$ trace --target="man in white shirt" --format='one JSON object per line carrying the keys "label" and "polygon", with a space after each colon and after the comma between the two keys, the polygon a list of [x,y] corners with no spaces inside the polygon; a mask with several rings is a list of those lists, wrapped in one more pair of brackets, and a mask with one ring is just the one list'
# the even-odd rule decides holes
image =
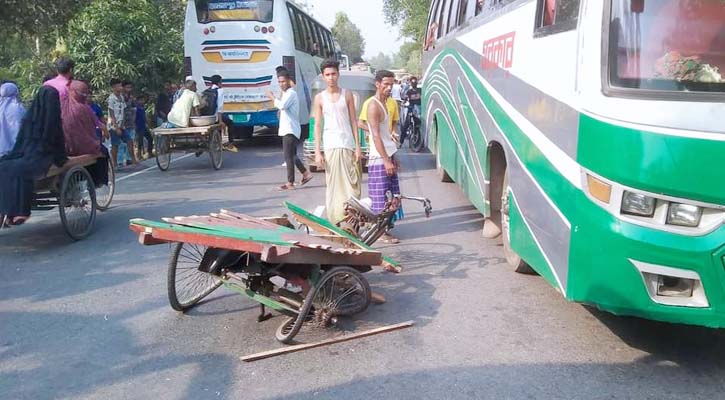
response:
{"label": "man in white shirt", "polygon": [[189,119],[191,115],[198,115],[199,111],[200,101],[196,91],[197,89],[195,80],[189,79],[185,82],[185,89],[177,101],[173,105],[171,110],[168,114],[168,119],[167,128],[185,128],[189,126]]}
{"label": "man in white shirt", "polygon": [[287,172],[287,182],[279,187],[280,190],[294,189],[295,173],[295,165],[302,175],[301,185],[305,184],[314,177],[307,169],[304,164],[297,156],[297,149],[301,132],[301,128],[299,120],[299,102],[298,97],[295,91],[291,86],[291,77],[287,71],[280,71],[277,75],[280,88],[282,92],[281,99],[277,99],[271,91],[267,91],[267,97],[274,102],[274,106],[280,111],[279,116],[279,126],[278,135],[283,138],[283,152],[286,164]]}

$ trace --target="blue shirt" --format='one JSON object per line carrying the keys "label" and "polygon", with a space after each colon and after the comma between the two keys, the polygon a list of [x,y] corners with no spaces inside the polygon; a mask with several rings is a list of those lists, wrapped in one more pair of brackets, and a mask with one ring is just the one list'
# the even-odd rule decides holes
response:
{"label": "blue shirt", "polygon": [[136,118],[135,116],[136,128],[137,132],[145,132],[147,129],[146,121],[145,108],[140,105],[136,105]]}
{"label": "blue shirt", "polygon": [[[97,104],[94,101],[90,106],[93,111],[99,120],[103,120],[103,111],[101,107]],[[97,128],[96,129],[96,134],[99,139],[102,139],[102,133],[101,129]]]}

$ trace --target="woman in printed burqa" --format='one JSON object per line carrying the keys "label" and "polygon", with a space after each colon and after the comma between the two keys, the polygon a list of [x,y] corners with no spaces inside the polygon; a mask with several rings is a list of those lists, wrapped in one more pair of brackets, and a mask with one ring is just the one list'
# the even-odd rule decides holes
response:
{"label": "woman in printed burqa", "polygon": [[47,86],[42,86],[39,91],[22,121],[20,130],[13,150],[0,159],[0,225],[18,225],[23,223],[29,218],[33,198],[34,180],[46,176],[51,165],[62,166],[67,160],[61,116],[61,109],[58,92],[54,88]]}

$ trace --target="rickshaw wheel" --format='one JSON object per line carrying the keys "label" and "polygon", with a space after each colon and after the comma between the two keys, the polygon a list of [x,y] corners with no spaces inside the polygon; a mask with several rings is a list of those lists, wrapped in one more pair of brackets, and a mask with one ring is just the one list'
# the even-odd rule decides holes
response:
{"label": "rickshaw wheel", "polygon": [[109,208],[113,198],[115,191],[115,172],[110,156],[107,160],[108,166],[108,181],[107,185],[96,188],[96,193],[97,207],[99,211],[105,211]]}
{"label": "rickshaw wheel", "polygon": [[222,281],[216,276],[199,270],[198,268],[208,247],[186,243],[177,243],[172,251],[169,262],[167,276],[167,285],[169,301],[172,308],[177,311],[184,311],[192,307],[201,300],[222,285]]}
{"label": "rickshaw wheel", "polygon": [[309,291],[296,318],[288,318],[278,328],[275,334],[276,339],[282,343],[289,344],[293,342],[293,338],[298,334],[304,322],[315,328],[325,328],[334,323],[336,317],[356,314],[365,311],[371,302],[371,292],[368,282],[356,269],[347,266],[333,267],[324,274],[313,290]]}
{"label": "rickshaw wheel", "polygon": [[223,153],[222,142],[221,130],[215,130],[211,135],[209,142],[209,153],[212,166],[215,170],[221,169],[222,165],[222,157]]}
{"label": "rickshaw wheel", "polygon": [[74,240],[81,240],[90,234],[94,227],[97,207],[95,189],[92,178],[85,168],[78,166],[72,168],[64,174],[63,180],[61,185],[59,199],[59,211],[61,222],[67,234]]}
{"label": "rickshaw wheel", "polygon": [[155,139],[156,162],[158,167],[161,171],[166,171],[169,169],[171,161],[171,156],[169,139],[164,135],[157,135]]}

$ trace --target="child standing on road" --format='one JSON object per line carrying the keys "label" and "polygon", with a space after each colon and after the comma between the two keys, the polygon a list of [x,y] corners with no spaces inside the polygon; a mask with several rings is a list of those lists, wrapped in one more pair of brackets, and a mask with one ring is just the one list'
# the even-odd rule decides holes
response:
{"label": "child standing on road", "polygon": [[118,168],[118,162],[119,146],[124,143],[128,148],[133,149],[133,139],[130,135],[130,131],[124,130],[124,118],[126,105],[122,93],[123,89],[122,82],[115,78],[110,81],[112,92],[109,96],[107,101],[108,105],[109,125],[109,130],[111,134],[111,140],[112,144],[111,157],[114,168]]}

